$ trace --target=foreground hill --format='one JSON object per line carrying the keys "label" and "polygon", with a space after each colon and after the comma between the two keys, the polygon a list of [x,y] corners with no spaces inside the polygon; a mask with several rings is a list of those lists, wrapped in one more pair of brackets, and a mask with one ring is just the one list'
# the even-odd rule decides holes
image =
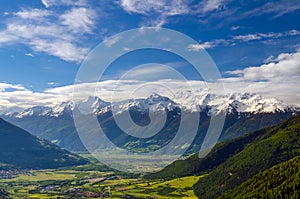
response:
{"label": "foreground hill", "polygon": [[256,175],[250,179],[243,183],[232,191],[220,197],[223,198],[246,198],[244,197],[251,198],[274,198],[278,197],[283,198],[287,197],[288,198],[300,198],[300,155],[290,160],[279,164],[275,166]]}
{"label": "foreground hill", "polygon": [[199,198],[215,198],[236,187],[245,181],[251,178],[258,173],[270,168],[275,165],[286,161],[296,156],[300,156],[300,116],[296,116],[274,127],[265,129],[263,133],[257,137],[250,143],[245,146],[244,149],[228,159],[217,167],[205,177],[199,180],[194,186],[194,191]]}
{"label": "foreground hill", "polygon": [[205,157],[200,159],[198,156],[198,153],[192,155],[186,159],[182,160],[178,160],[169,165],[163,169],[155,173],[151,173],[144,176],[144,178],[151,179],[156,179],[158,178],[163,179],[167,179],[186,176],[205,173],[209,172],[232,156],[243,150],[246,145],[252,142],[259,136],[265,133],[265,129],[231,140],[222,142],[216,145],[209,154]]}
{"label": "foreground hill", "polygon": [[0,168],[6,167],[23,168],[43,169],[48,168],[56,168],[66,166],[78,165],[83,164],[88,162],[84,159],[65,150],[61,149],[57,146],[49,142],[39,138],[33,136],[24,130],[13,125],[7,122],[0,118]]}

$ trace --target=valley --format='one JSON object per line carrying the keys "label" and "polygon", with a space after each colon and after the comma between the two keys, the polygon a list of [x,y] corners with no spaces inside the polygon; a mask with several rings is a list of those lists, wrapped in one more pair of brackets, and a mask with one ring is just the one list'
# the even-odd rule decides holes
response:
{"label": "valley", "polygon": [[[88,154],[81,154],[82,159],[89,160],[85,164],[62,167],[54,169],[12,169],[7,165],[1,169],[0,190],[1,198],[102,198],[208,198],[238,198],[246,196],[251,197],[265,197],[278,196],[296,198],[300,196],[299,172],[300,142],[300,116],[295,116],[276,126],[265,128],[228,141],[224,141],[216,145],[212,151],[204,158],[199,158],[197,154],[178,160],[159,171],[149,173],[131,173],[114,170],[101,163]],[[147,167],[154,167],[150,163]]]}
{"label": "valley", "polygon": [[130,176],[110,171],[103,172],[96,170],[83,170],[79,167],[74,170],[66,168],[62,170],[47,170],[31,171],[26,174],[21,174],[17,177],[9,179],[0,179],[0,187],[6,190],[10,198],[83,198],[197,198],[194,193],[192,188],[193,184],[197,182],[201,176],[192,176],[174,179],[166,181],[164,180],[146,180],[141,177],[138,177],[134,175]]}

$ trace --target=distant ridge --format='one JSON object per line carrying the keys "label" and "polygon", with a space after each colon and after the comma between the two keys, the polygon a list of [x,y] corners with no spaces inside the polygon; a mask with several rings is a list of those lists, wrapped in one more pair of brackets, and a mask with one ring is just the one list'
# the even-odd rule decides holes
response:
{"label": "distant ridge", "polygon": [[[226,119],[220,141],[235,138],[254,131],[267,127],[275,125],[291,117],[300,113],[299,107],[291,106],[284,103],[273,98],[266,98],[256,94],[244,93],[225,95],[221,95],[209,94],[203,90],[195,93],[185,92],[178,92],[171,98],[166,97],[155,93],[145,98],[132,99],[113,103],[103,101],[98,97],[89,97],[85,100],[75,103],[70,101],[64,102],[53,107],[41,106],[32,107],[22,111],[16,112],[7,112],[0,116],[9,122],[16,125],[37,136],[45,139],[60,146],[61,147],[74,152],[86,152],[74,124],[72,110],[80,110],[83,115],[93,114],[97,117],[101,127],[107,129],[106,133],[115,137],[121,137],[122,142],[118,145],[132,151],[146,151],[151,149],[155,149],[169,143],[171,139],[177,131],[176,129],[180,120],[181,110],[184,110],[189,115],[199,113],[201,120],[199,125],[197,134],[190,148],[187,150],[186,155],[191,154],[199,150],[204,137],[210,122],[210,116],[226,112]],[[129,111],[132,119],[138,125],[145,126],[150,123],[149,112],[157,112],[158,122],[162,111],[167,113],[169,119],[166,123],[163,133],[155,137],[157,141],[138,141],[138,145],[130,143],[137,141],[124,138],[116,133],[118,129],[115,123],[112,113],[112,107],[114,107],[114,113],[121,115]],[[83,124],[92,132],[98,130],[90,128],[89,124]],[[119,138],[116,142],[120,142]]]}

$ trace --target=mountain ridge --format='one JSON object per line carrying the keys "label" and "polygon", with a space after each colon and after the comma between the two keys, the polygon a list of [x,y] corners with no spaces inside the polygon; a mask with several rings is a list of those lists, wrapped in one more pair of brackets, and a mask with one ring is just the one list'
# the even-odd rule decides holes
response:
{"label": "mountain ridge", "polygon": [[[76,103],[70,101],[62,103],[54,107],[48,107],[42,108],[41,106],[30,108],[18,113],[13,113],[2,115],[6,120],[24,129],[37,136],[41,137],[59,145],[59,146],[72,151],[81,152],[86,151],[80,139],[75,126],[72,111],[76,109],[80,110],[81,114],[86,115],[92,114],[96,116],[100,124],[105,128],[116,129],[113,114],[117,114],[121,115],[126,112],[129,112],[132,119],[137,125],[146,126],[151,122],[149,115],[154,111],[159,118],[165,112],[171,119],[167,121],[174,124],[168,125],[170,130],[164,132],[171,135],[161,135],[160,140],[166,140],[160,144],[165,144],[169,142],[165,137],[171,138],[176,131],[176,124],[181,121],[177,119],[182,110],[189,114],[199,113],[201,119],[193,145],[189,148],[187,153],[191,153],[199,150],[205,134],[209,125],[212,114],[218,114],[225,111],[227,113],[223,131],[220,140],[224,140],[234,138],[258,129],[274,125],[300,112],[299,108],[287,105],[279,101],[268,100],[272,102],[269,106],[265,106],[266,98],[252,94],[247,93],[236,95],[216,97],[210,94],[205,94],[200,96],[189,94],[180,94],[185,98],[178,101],[185,101],[190,104],[189,96],[196,97],[192,99],[197,103],[201,104],[204,99],[204,104],[186,109],[184,105],[179,104],[176,100],[155,93],[145,98],[133,99],[114,103],[106,102],[95,96]],[[244,107],[249,97],[250,100],[249,105],[257,104],[258,109],[262,111],[247,112],[249,110]],[[266,112],[260,107],[267,107]],[[243,100],[238,103],[237,99]],[[240,109],[246,112],[239,112]],[[144,147],[142,144],[137,147]],[[211,100],[212,96],[216,99]],[[157,144],[154,141],[153,146]]]}
{"label": "mountain ridge", "polygon": [[[291,111],[300,111],[300,107],[286,104],[274,98],[267,98],[260,95],[248,93],[234,93],[226,95],[220,95],[204,93],[200,93],[192,94],[188,92],[178,92],[169,98],[155,93],[145,98],[137,98],[121,101],[111,103],[107,102],[96,96],[90,96],[86,99],[75,103],[72,101],[65,101],[53,106],[35,106],[22,110],[14,108],[9,108],[13,111],[2,111],[2,115],[12,115],[17,113],[19,117],[31,115],[35,112],[35,114],[49,114],[53,116],[58,116],[65,111],[72,111],[76,106],[88,109],[93,108],[93,113],[98,114],[103,109],[112,106],[121,106],[128,107],[136,105],[143,102],[143,105],[151,106],[160,103],[164,108],[170,103],[189,110],[199,111],[199,108],[202,110],[208,107],[215,110],[210,112],[226,111],[230,112],[234,109],[239,112],[256,113],[263,113]],[[198,105],[199,107],[195,109]]]}
{"label": "mountain ridge", "polygon": [[65,150],[61,149],[57,146],[45,140],[38,138],[34,136],[22,129],[9,123],[4,120],[0,118],[0,163],[6,165],[6,167],[26,168],[35,169],[45,169],[62,167],[67,166],[71,166],[83,164],[89,162],[77,155],[71,153]]}
{"label": "mountain ridge", "polygon": [[260,172],[270,168],[282,162],[288,161],[292,158],[300,155],[300,142],[299,138],[300,134],[300,116],[295,116],[275,126],[264,130],[265,131],[252,142],[246,145],[241,151],[230,157],[224,162],[219,165],[205,177],[201,179],[194,185],[194,189],[197,196],[201,198],[215,198],[232,189],[239,185],[243,182]]}

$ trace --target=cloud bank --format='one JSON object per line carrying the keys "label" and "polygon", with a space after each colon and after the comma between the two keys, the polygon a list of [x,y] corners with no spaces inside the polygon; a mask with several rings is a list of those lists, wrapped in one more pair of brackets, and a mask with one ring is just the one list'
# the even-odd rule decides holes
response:
{"label": "cloud bank", "polygon": [[[107,80],[102,82],[78,84],[78,85],[82,99],[86,99],[90,95],[95,95],[105,100],[110,101],[114,93],[114,100],[120,101],[126,99],[127,96],[138,97],[146,97],[154,92],[166,95],[174,94],[178,92],[190,90],[199,91],[201,88],[214,87],[224,88],[226,93],[248,92],[260,94],[267,97],[274,97],[287,103],[300,106],[300,49],[293,53],[283,53],[274,58],[270,59],[268,63],[263,64],[259,66],[253,66],[247,67],[241,70],[227,71],[229,77],[221,79],[213,83],[208,83],[200,81],[189,80],[163,79],[151,82],[140,79],[134,80],[134,76],[145,72],[147,68],[142,68],[130,74],[129,79],[117,80]],[[21,85],[13,85],[5,83],[0,83],[0,103],[2,106],[0,109],[15,107],[15,106],[24,108],[36,105],[46,105],[50,106],[55,105],[63,101],[72,100],[73,95],[74,85],[65,86],[48,89],[43,92],[33,92]],[[155,69],[156,74],[163,73],[170,73],[165,68],[158,66]],[[93,93],[88,92],[93,90]]]}

